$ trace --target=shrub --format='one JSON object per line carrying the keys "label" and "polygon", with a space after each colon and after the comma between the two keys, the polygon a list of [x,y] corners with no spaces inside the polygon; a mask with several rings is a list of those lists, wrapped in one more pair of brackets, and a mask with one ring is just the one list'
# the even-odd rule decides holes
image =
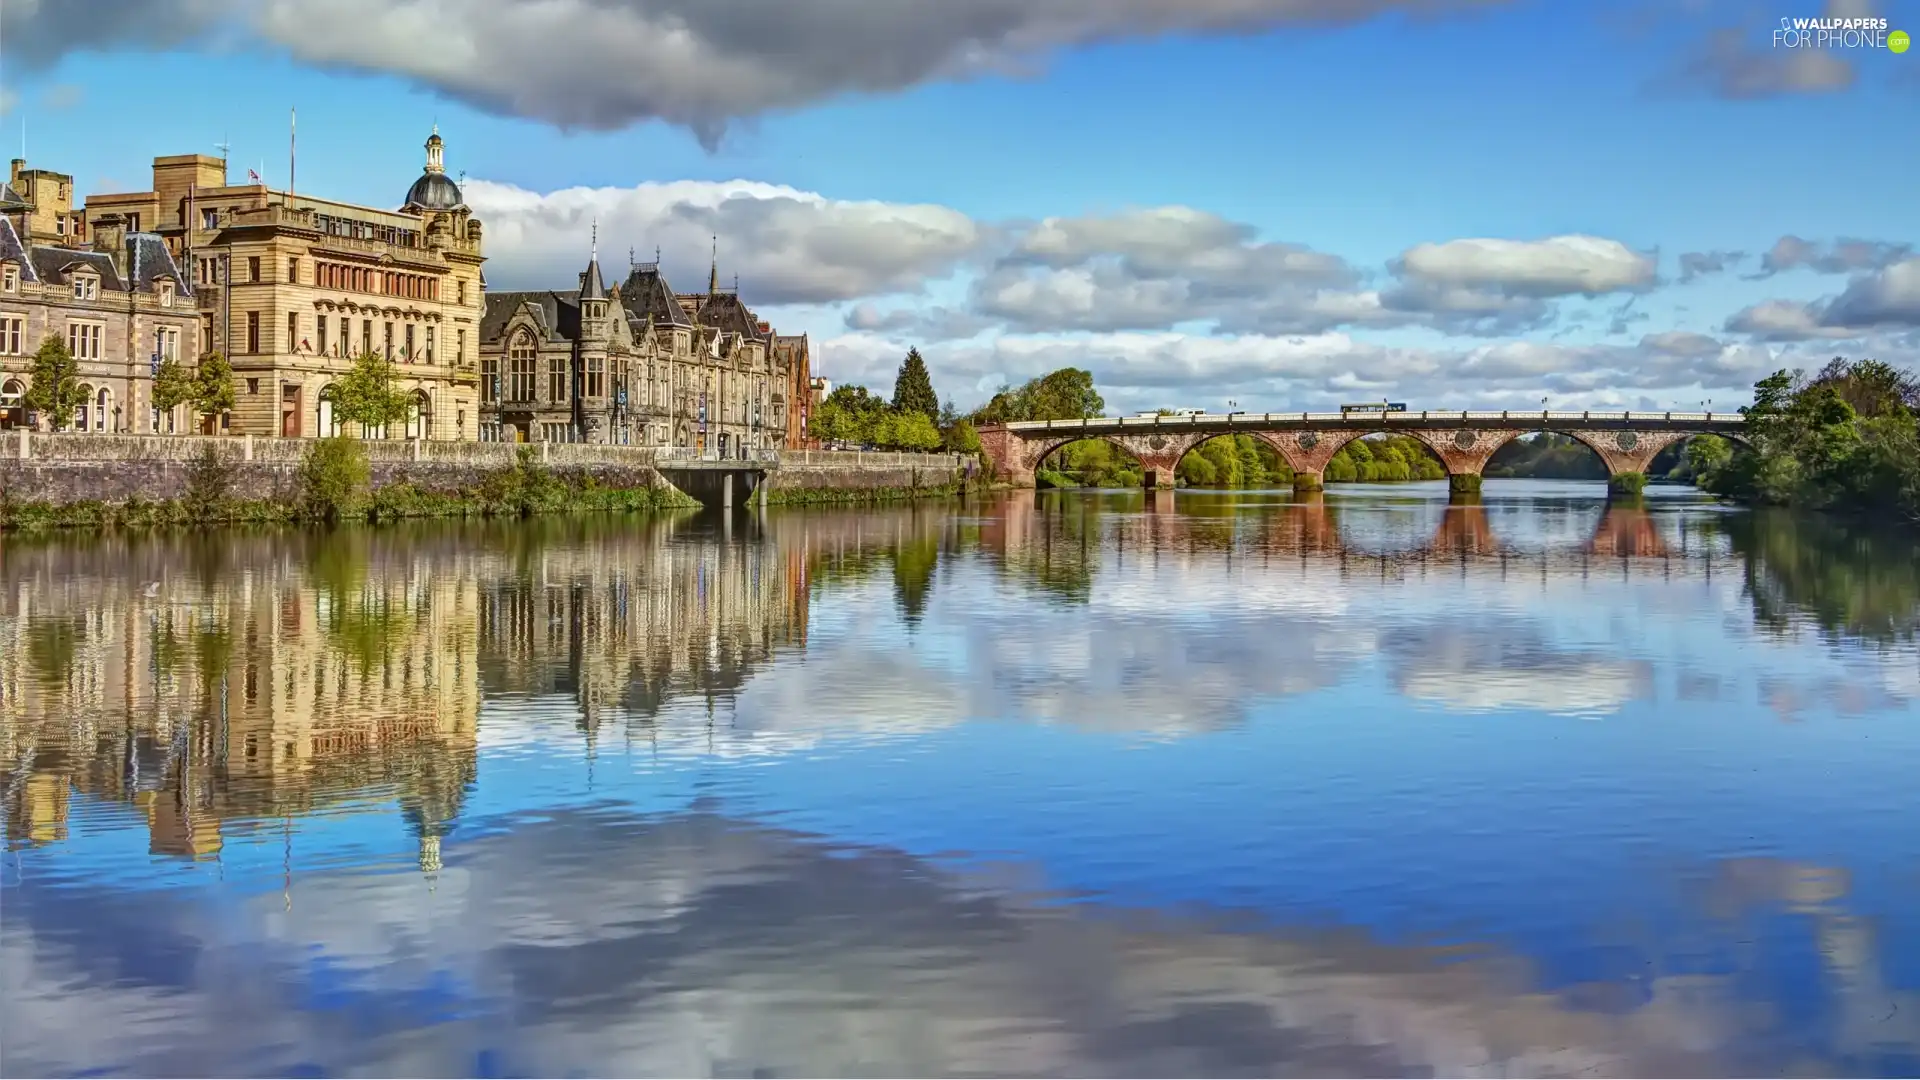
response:
{"label": "shrub", "polygon": [[299,476],[300,513],[306,516],[333,522],[352,515],[362,507],[370,477],[370,469],[364,448],[358,440],[346,437],[332,437],[318,441],[303,460]]}
{"label": "shrub", "polygon": [[218,452],[213,445],[206,445],[189,466],[185,489],[181,499],[187,519],[196,523],[209,523],[226,520],[230,516],[235,466]]}

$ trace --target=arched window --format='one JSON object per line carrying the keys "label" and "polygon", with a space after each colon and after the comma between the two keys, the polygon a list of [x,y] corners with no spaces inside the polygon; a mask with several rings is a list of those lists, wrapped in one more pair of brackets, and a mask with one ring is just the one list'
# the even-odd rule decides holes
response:
{"label": "arched window", "polygon": [[518,402],[533,401],[536,396],[536,350],[532,334],[523,330],[512,341],[509,352],[510,374],[509,400]]}
{"label": "arched window", "polygon": [[80,403],[71,423],[71,430],[84,433],[90,430],[90,423],[95,411],[93,404],[93,388],[86,384],[81,384],[79,388]]}
{"label": "arched window", "polygon": [[432,439],[432,408],[430,396],[423,389],[415,392],[412,403],[413,407],[406,424],[406,439]]}
{"label": "arched window", "polygon": [[95,407],[94,430],[98,432],[105,432],[109,430],[109,420],[112,409],[112,394],[109,388],[101,387],[95,395]]}
{"label": "arched window", "polygon": [[317,432],[320,437],[333,437],[341,434],[342,428],[340,421],[334,415],[333,403],[334,395],[333,387],[329,385],[321,390],[317,400]]}

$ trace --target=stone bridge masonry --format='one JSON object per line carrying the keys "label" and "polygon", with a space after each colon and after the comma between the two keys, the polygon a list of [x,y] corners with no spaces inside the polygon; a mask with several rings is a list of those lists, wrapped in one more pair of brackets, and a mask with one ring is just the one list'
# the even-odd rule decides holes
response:
{"label": "stone bridge masonry", "polygon": [[1142,462],[1148,487],[1173,487],[1178,463],[1186,453],[1210,439],[1227,434],[1246,434],[1267,443],[1293,471],[1297,489],[1320,488],[1330,459],[1351,440],[1379,432],[1408,435],[1424,443],[1444,465],[1455,490],[1476,490],[1485,464],[1500,447],[1523,434],[1544,431],[1572,436],[1592,448],[1605,464],[1610,477],[1643,473],[1661,451],[1690,436],[1710,433],[1741,442],[1745,419],[1738,414],[1677,412],[1599,412],[1425,411],[1351,416],[1339,413],[1235,414],[1021,422],[979,428],[982,445],[997,478],[1020,487],[1033,487],[1036,467],[1057,448],[1081,439],[1101,438],[1119,447]]}

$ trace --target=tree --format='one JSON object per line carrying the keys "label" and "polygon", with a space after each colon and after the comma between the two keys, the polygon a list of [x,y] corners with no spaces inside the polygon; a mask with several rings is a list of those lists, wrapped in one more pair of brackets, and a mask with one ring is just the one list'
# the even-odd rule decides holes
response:
{"label": "tree", "polygon": [[1094,387],[1091,373],[1083,369],[1063,368],[1030,381],[1017,388],[1005,387],[971,417],[975,424],[988,424],[1024,421],[1095,418],[1101,416],[1105,410],[1104,400]]}
{"label": "tree", "polygon": [[22,401],[26,408],[47,416],[55,429],[63,428],[71,423],[78,408],[85,403],[85,396],[78,382],[78,365],[64,341],[56,335],[48,335],[39,346],[30,369],[31,383]]}
{"label": "tree", "polygon": [[892,408],[899,413],[919,413],[925,415],[930,423],[938,423],[940,406],[931,383],[929,371],[917,348],[911,348],[898,370],[892,401]]}
{"label": "tree", "polygon": [[177,360],[171,358],[162,362],[155,375],[151,399],[153,408],[163,413],[170,413],[179,406],[195,399],[198,387],[196,376]]}
{"label": "tree", "polygon": [[191,400],[200,416],[209,420],[231,412],[235,403],[234,379],[232,367],[224,355],[216,350],[201,357],[193,380]]}
{"label": "tree", "polygon": [[392,362],[378,352],[366,352],[357,357],[350,372],[332,386],[333,413],[340,420],[361,425],[365,433],[383,432],[393,423],[404,423],[411,417],[414,406],[412,395],[394,386],[394,374]]}

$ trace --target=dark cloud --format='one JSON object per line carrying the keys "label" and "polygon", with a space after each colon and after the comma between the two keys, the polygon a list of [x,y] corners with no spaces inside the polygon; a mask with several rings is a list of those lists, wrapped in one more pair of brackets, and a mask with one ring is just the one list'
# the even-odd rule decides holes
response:
{"label": "dark cloud", "polygon": [[1239,34],[1284,27],[1328,27],[1354,24],[1393,13],[1436,14],[1502,5],[1510,0],[1007,0],[781,0],[421,0],[14,0],[0,14],[0,33],[14,56],[43,68],[71,51],[118,46],[163,47],[222,32],[286,50],[299,60],[320,66],[395,75],[486,110],[574,127],[611,130],[649,119],[686,127],[713,147],[733,120],[818,104],[846,94],[885,94],[928,82],[1017,69],[1076,45],[1176,33]]}
{"label": "dark cloud", "polygon": [[1701,277],[1728,271],[1746,258],[1746,253],[1737,251],[1684,252],[1679,256],[1680,280],[1684,284]]}

